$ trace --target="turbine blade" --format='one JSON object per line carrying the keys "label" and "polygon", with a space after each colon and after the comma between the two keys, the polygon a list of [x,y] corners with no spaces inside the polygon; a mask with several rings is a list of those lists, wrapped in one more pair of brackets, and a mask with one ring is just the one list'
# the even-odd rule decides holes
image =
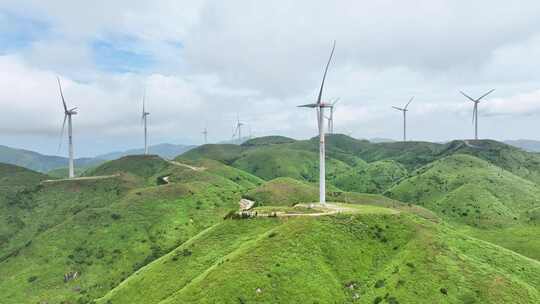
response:
{"label": "turbine blade", "polygon": [[473,108],[473,110],[472,123],[474,124],[476,117],[477,109],[477,105],[478,105],[475,101],[475,104]]}
{"label": "turbine blade", "polygon": [[317,104],[320,104],[321,102],[322,94],[324,86],[325,80],[329,66],[331,62],[334,52],[336,44],[336,43],[335,39],[334,41],[330,56],[327,63],[323,77],[320,89],[317,100]]}
{"label": "turbine blade", "polygon": [[59,84],[59,89],[63,105],[65,112],[67,112],[68,111],[66,103],[64,97],[61,85],[60,79],[57,75],[58,86]]}
{"label": "turbine blade", "polygon": [[334,106],[338,101],[339,103],[340,98],[339,97],[337,98],[332,102],[332,106]]}
{"label": "turbine blade", "polygon": [[415,97],[413,96],[409,101],[404,108],[406,110],[411,102],[413,101]]}
{"label": "turbine blade", "polygon": [[146,88],[145,90],[144,88],[143,97],[143,108],[142,112],[143,118],[146,112],[145,107]]}
{"label": "turbine blade", "polygon": [[491,90],[483,95],[477,99],[477,103],[478,102],[485,97],[490,94],[494,91],[496,90],[494,89]]}
{"label": "turbine blade", "polygon": [[308,104],[296,106],[299,107],[303,107],[314,108],[318,108],[319,106],[319,105],[315,103],[313,104]]}
{"label": "turbine blade", "polygon": [[64,118],[61,130],[60,139],[58,149],[58,151],[60,151],[62,143],[64,131],[65,130],[65,126],[67,118],[68,115],[66,114],[65,113]]}
{"label": "turbine blade", "polygon": [[398,107],[392,106],[392,108],[393,108],[400,111],[404,111],[404,109]]}
{"label": "turbine blade", "polygon": [[466,94],[462,91],[460,91],[460,93],[471,101],[476,103],[476,100],[475,100],[471,97]]}

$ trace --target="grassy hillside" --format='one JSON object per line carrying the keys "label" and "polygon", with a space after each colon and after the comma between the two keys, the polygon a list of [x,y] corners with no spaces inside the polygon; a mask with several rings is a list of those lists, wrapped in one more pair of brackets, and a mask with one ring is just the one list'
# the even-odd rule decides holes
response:
{"label": "grassy hillside", "polygon": [[356,165],[350,171],[340,175],[335,179],[334,184],[339,188],[348,191],[352,191],[364,193],[382,193],[398,181],[407,176],[407,170],[400,164],[392,160],[384,160]]}
{"label": "grassy hillside", "polygon": [[[533,303],[540,301],[540,264],[499,247],[465,236],[445,227],[405,214],[390,215],[384,212],[378,213],[313,217],[275,218],[264,218],[240,220],[227,220],[206,230],[161,258],[143,268],[106,295],[98,303],[338,303]],[[150,281],[160,288],[145,288]]]}
{"label": "grassy hillside", "polygon": [[258,206],[266,205],[279,206],[291,206],[298,203],[314,202],[318,201],[318,188],[312,185],[291,178],[281,177],[265,183],[259,187],[247,192],[244,196],[248,199],[255,201]]}
{"label": "grassy hillside", "polygon": [[[7,233],[3,229],[0,257],[0,289],[3,303],[59,303],[65,301],[72,303],[90,303],[91,299],[101,296],[140,268],[170,251],[202,231],[218,222],[232,210],[237,209],[242,192],[261,183],[258,178],[216,162],[201,163],[202,167],[194,167],[180,163],[170,163],[155,157],[129,157],[102,165],[93,172],[97,174],[117,174],[112,176],[47,182],[20,197],[15,201],[0,201],[0,205],[12,215],[12,220],[0,222],[0,227],[7,227]],[[161,185],[154,183],[140,184],[141,177],[154,182],[157,176],[170,176],[169,183]],[[78,272],[78,277],[65,283],[63,275]]]}
{"label": "grassy hillside", "polygon": [[487,161],[519,176],[540,184],[540,154],[527,152],[521,149],[499,142],[491,140],[471,140],[467,141],[454,141],[446,145],[445,149],[439,155],[444,156],[460,153],[472,155]]}
{"label": "grassy hillside", "polygon": [[182,158],[189,159],[199,159],[203,158],[216,160],[222,162],[226,164],[230,164],[240,157],[244,149],[242,146],[231,144],[208,144],[199,146],[186,152],[181,155]]}
{"label": "grassy hillside", "polygon": [[540,190],[537,185],[489,163],[472,156],[458,154],[441,159],[418,170],[414,176],[403,181],[388,191],[388,195],[402,201],[416,203],[436,212],[449,221],[464,223],[473,226],[503,226],[521,221],[528,221],[526,211],[540,206]]}
{"label": "grassy hillside", "polygon": [[501,245],[526,255],[540,260],[540,244],[535,236],[540,232],[540,226],[532,210],[536,210],[540,205],[540,189],[537,185],[489,163],[469,155],[457,154],[436,161],[418,170],[414,176],[403,181],[389,190],[386,194],[393,198],[406,202],[417,204],[433,211],[446,220],[457,225],[467,225],[462,228],[475,236]]}
{"label": "grassy hillside", "polygon": [[0,163],[0,191],[3,190],[7,191],[8,190],[13,192],[26,187],[30,187],[39,184],[43,180],[50,178],[47,175],[37,172],[21,167],[9,164]]}
{"label": "grassy hillside", "polygon": [[[270,180],[279,177],[288,177],[313,182],[319,180],[319,156],[314,152],[283,148],[284,147],[266,147],[245,152],[243,156],[234,162],[232,166],[253,174],[266,180]],[[327,164],[327,178],[332,180],[351,169],[348,165],[340,161],[333,159],[328,159]]]}

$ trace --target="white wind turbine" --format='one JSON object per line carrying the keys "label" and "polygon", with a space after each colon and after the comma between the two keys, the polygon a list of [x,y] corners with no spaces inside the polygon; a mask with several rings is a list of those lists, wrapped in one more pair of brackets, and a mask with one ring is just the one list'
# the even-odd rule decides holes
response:
{"label": "white wind turbine", "polygon": [[478,140],[478,105],[482,99],[494,91],[496,89],[492,89],[480,97],[476,99],[474,99],[469,96],[462,91],[460,91],[460,93],[474,103],[473,112],[473,122],[475,125],[475,140]]}
{"label": "white wind turbine", "polygon": [[334,134],[334,120],[333,116],[335,111],[335,107],[336,103],[340,100],[340,98],[336,98],[331,104],[330,109],[330,114],[327,118],[328,122],[328,133],[330,134]]}
{"label": "white wind turbine", "polygon": [[145,89],[143,96],[143,100],[142,117],[141,117],[143,125],[144,125],[144,154],[147,155],[148,155],[149,151],[148,142],[148,137],[147,122],[147,118],[150,114],[150,113],[146,111],[145,104],[146,91]]}
{"label": "white wind turbine", "polygon": [[413,101],[414,97],[414,95],[405,106],[404,108],[401,108],[393,106],[394,109],[398,110],[403,112],[403,141],[404,143],[407,139],[406,126],[407,126],[406,121],[406,112],[407,114],[409,104]]}
{"label": "white wind turbine", "polygon": [[208,131],[206,126],[203,131],[202,132],[202,133],[204,137],[204,143],[206,144],[208,143],[207,139]]}
{"label": "white wind turbine", "polygon": [[319,92],[316,103],[312,104],[308,104],[297,106],[300,107],[315,108],[317,111],[317,119],[319,134],[319,148],[320,160],[319,167],[320,171],[319,184],[319,194],[320,198],[319,200],[321,204],[326,204],[325,187],[325,144],[324,121],[324,109],[333,107],[331,104],[322,102],[322,94],[324,86],[325,80],[328,70],[330,64],[334,53],[336,42],[334,41],[330,56],[327,62]]}
{"label": "white wind turbine", "polygon": [[240,121],[239,115],[237,115],[237,120],[236,127],[233,133],[233,139],[237,134],[238,136],[238,142],[241,143],[242,135],[241,130],[242,128],[245,124]]}
{"label": "white wind turbine", "polygon": [[[69,169],[68,178],[74,178],[75,174],[74,173],[74,152],[73,145],[72,122],[72,115],[76,115],[77,113],[75,110],[78,108],[76,107],[70,109],[69,110],[65,101],[59,77],[57,77],[59,88],[61,98],[64,109],[64,118],[61,131],[61,140],[62,140],[64,132],[66,121],[68,121],[68,133],[69,155]],[[60,140],[59,151],[61,146],[61,142]]]}

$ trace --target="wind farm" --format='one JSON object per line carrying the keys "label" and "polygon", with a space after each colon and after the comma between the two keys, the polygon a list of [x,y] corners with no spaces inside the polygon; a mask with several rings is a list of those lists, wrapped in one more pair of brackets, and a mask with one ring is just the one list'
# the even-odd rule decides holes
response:
{"label": "wind farm", "polygon": [[159,2],[141,1],[128,6],[111,1],[107,6],[60,1],[56,3],[7,3],[0,6],[0,79],[0,104],[3,110],[0,122],[0,304],[114,304],[247,303],[448,304],[540,304],[540,138],[537,133],[540,110],[536,51],[540,49],[539,5],[532,1],[484,5],[444,1],[435,3],[301,2]]}

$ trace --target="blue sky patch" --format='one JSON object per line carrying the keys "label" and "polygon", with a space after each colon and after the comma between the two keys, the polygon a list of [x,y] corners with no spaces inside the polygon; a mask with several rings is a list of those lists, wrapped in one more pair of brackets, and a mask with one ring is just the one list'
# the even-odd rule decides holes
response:
{"label": "blue sky patch", "polygon": [[17,15],[4,11],[0,11],[0,53],[10,53],[29,46],[32,42],[46,38],[50,33],[50,25],[46,22]]}
{"label": "blue sky patch", "polygon": [[116,36],[105,39],[97,39],[91,43],[91,47],[96,65],[100,69],[105,71],[122,73],[129,72],[139,72],[148,69],[154,65],[155,61],[151,55],[142,51],[138,45],[138,41],[134,38],[122,36]]}

